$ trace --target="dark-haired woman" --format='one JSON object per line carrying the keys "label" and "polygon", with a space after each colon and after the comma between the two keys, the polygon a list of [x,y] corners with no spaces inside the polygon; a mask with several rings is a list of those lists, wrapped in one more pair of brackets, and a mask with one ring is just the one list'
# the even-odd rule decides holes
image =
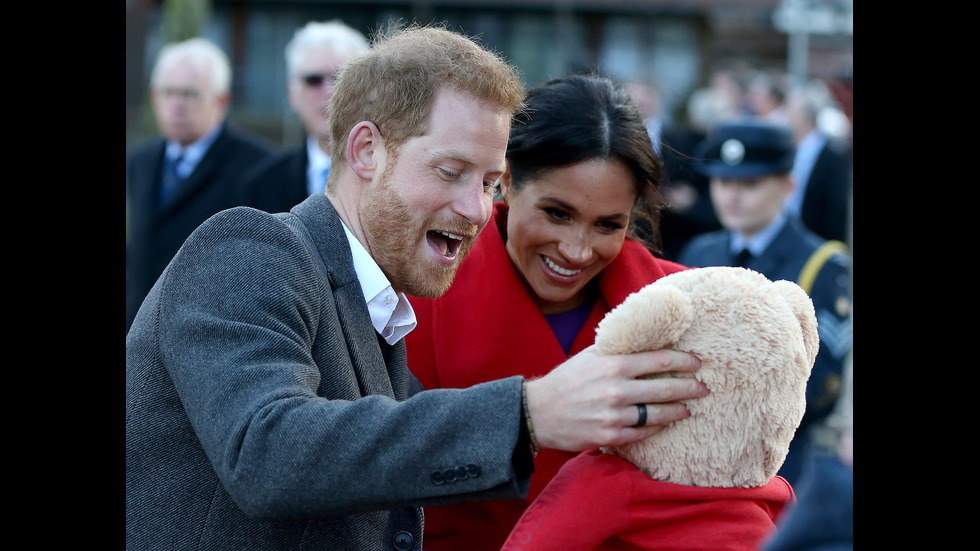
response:
{"label": "dark-haired woman", "polygon": [[[528,92],[528,109],[513,122],[507,150],[508,169],[499,181],[503,201],[495,204],[492,219],[460,268],[448,293],[437,299],[412,299],[419,326],[407,336],[408,365],[426,388],[462,388],[516,374],[535,379],[594,342],[596,323],[631,293],[683,266],[653,256],[657,244],[640,242],[635,235],[656,235],[661,165],[641,117],[626,92],[606,77],[577,75],[555,80]],[[525,500],[478,502],[425,509],[424,548],[429,551],[467,551],[498,550],[527,506],[574,453],[545,449],[536,458],[529,493]]]}

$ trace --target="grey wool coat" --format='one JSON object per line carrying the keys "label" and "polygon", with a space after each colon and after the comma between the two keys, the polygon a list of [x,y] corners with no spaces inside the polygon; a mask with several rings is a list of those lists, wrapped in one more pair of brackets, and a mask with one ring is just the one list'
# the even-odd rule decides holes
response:
{"label": "grey wool coat", "polygon": [[[423,507],[470,500],[522,498],[527,494],[532,460],[522,432],[521,377],[514,377],[463,389],[443,389],[414,393],[402,341],[391,348],[373,329],[340,219],[326,196],[317,193],[286,213],[272,214],[241,206],[213,215],[190,236],[148,294],[126,339],[126,537],[128,550],[327,550],[422,549]],[[446,335],[463,345],[473,335]]]}

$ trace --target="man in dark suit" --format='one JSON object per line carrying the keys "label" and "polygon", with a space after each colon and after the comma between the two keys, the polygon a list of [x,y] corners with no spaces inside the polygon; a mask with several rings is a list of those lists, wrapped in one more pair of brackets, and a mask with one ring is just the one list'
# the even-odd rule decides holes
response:
{"label": "man in dark suit", "polygon": [[787,118],[793,130],[797,151],[792,172],[796,187],[786,200],[786,210],[789,215],[799,218],[808,229],[825,239],[848,242],[848,235],[851,183],[851,163],[850,154],[840,140],[830,138],[817,124],[818,117],[823,109],[833,109],[829,93],[812,85],[791,93],[787,100]]}
{"label": "man in dark suit", "polygon": [[[393,33],[350,62],[338,81],[332,103],[333,166],[325,193],[314,194],[286,213],[271,214],[250,208],[231,208],[208,219],[188,239],[150,291],[127,337],[126,448],[126,549],[291,550],[422,549],[423,506],[484,499],[521,498],[527,494],[535,449],[545,447],[574,451],[638,440],[689,414],[681,401],[703,396],[707,389],[693,378],[637,379],[645,373],[697,370],[697,358],[674,351],[603,357],[590,348],[533,382],[517,376],[468,388],[421,391],[407,366],[404,336],[416,322],[406,294],[433,297],[445,293],[462,259],[489,220],[494,182],[503,173],[511,117],[522,104],[523,90],[515,69],[467,38],[441,28],[411,27]],[[494,338],[489,326],[486,333],[442,335],[464,347],[469,339]]]}
{"label": "man in dark suit", "polygon": [[690,267],[719,266],[742,266],[761,273],[771,280],[796,281],[810,294],[818,321],[820,346],[807,387],[807,408],[787,457],[779,473],[792,483],[798,482],[811,443],[809,432],[831,414],[840,394],[844,364],[851,345],[849,258],[842,243],[824,240],[784,213],[783,204],[794,184],[790,174],[796,152],[789,127],[758,121],[741,121],[718,125],[697,149],[698,166],[710,179],[710,195],[723,229],[696,237],[682,251],[679,262]]}
{"label": "man in dark suit", "polygon": [[301,119],[307,136],[304,145],[270,159],[255,169],[244,184],[242,204],[272,213],[287,211],[310,195],[323,192],[330,163],[329,99],[339,70],[350,58],[368,49],[368,42],[362,34],[339,21],[310,22],[296,32],[285,50],[288,95],[291,108]]}
{"label": "man in dark suit", "polygon": [[196,38],[184,42],[167,45],[161,50],[151,78],[151,91],[154,111],[161,136],[138,147],[130,157],[127,169],[128,226],[126,260],[126,326],[128,330],[144,297],[188,235],[208,217],[220,211],[237,205],[241,180],[245,171],[271,155],[272,149],[256,139],[228,128],[224,122],[230,99],[229,92],[231,74],[226,55],[206,39]]}

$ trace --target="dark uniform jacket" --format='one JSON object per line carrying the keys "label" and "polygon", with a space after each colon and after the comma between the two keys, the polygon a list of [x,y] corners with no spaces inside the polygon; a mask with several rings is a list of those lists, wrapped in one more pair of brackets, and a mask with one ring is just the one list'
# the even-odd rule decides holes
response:
{"label": "dark uniform jacket", "polygon": [[[807,409],[785,462],[779,473],[793,483],[797,482],[805,455],[806,439],[801,438],[813,424],[826,418],[831,412],[840,394],[844,362],[851,345],[850,286],[848,259],[845,254],[834,254],[822,267],[817,274],[810,292],[818,322],[820,346],[807,388]],[[787,280],[797,282],[808,259],[826,241],[807,229],[797,220],[788,217],[786,224],[761,256],[753,258],[744,266],[763,274],[771,280]],[[696,237],[685,247],[678,262],[690,267],[735,265],[730,249],[731,233],[725,229]]]}
{"label": "dark uniform jacket", "polygon": [[[287,222],[288,214],[273,215],[249,208],[231,208],[212,217],[189,237],[143,302],[126,341],[126,534],[128,550],[421,550],[423,515],[421,507],[469,500],[523,498],[529,489],[531,455],[526,433],[522,433],[521,377],[512,377],[462,390],[436,390],[413,393],[403,340],[389,347],[373,328],[340,218],[326,196],[316,193],[291,211],[309,235],[309,247]],[[461,347],[469,337],[455,334]]]}

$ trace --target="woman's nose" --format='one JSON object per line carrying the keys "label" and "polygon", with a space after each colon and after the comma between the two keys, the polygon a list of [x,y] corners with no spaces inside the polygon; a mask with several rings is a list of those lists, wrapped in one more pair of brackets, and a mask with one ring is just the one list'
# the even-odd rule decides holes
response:
{"label": "woman's nose", "polygon": [[560,243],[558,247],[559,251],[568,261],[581,264],[585,263],[590,260],[593,252],[589,239],[587,231],[575,227]]}

